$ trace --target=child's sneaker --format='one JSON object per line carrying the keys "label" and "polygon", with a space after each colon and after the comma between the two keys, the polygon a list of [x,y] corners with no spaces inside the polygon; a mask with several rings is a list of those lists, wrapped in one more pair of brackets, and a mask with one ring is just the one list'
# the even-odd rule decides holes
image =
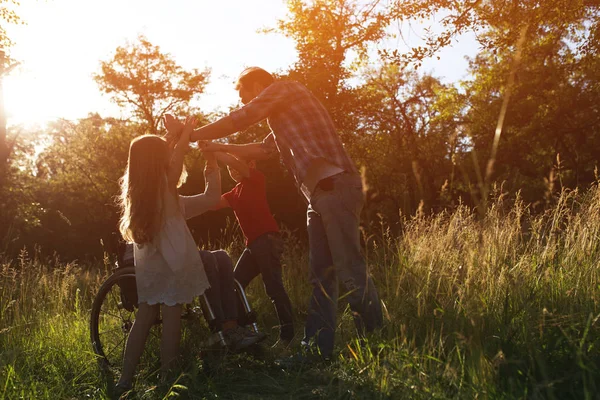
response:
{"label": "child's sneaker", "polygon": [[228,330],[224,333],[228,347],[234,351],[238,351],[244,349],[265,339],[266,335],[260,332],[256,333],[242,326],[239,325],[234,328]]}

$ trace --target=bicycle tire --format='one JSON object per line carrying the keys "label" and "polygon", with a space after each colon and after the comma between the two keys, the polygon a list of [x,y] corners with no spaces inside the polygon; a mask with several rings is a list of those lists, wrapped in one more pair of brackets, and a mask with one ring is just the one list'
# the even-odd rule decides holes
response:
{"label": "bicycle tire", "polygon": [[90,337],[93,349],[101,366],[107,368],[120,366],[122,362],[126,341],[134,321],[137,308],[137,303],[130,312],[123,306],[119,282],[123,283],[135,279],[135,271],[133,266],[115,270],[101,286],[93,301],[90,319]]}

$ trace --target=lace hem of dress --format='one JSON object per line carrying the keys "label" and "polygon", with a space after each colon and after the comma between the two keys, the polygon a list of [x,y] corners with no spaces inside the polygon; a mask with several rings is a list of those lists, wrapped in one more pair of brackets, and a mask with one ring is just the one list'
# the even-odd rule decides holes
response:
{"label": "lace hem of dress", "polygon": [[203,295],[205,291],[209,289],[211,285],[206,285],[206,287],[202,287],[198,288],[194,291],[185,293],[161,293],[156,296],[150,296],[144,299],[139,299],[139,303],[146,303],[149,305],[163,304],[169,306],[174,306],[180,304],[188,304],[192,303],[194,298]]}

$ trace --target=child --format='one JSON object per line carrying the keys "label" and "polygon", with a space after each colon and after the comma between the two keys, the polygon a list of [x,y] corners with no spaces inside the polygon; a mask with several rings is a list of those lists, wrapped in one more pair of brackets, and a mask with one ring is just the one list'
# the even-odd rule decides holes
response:
{"label": "child", "polygon": [[[246,240],[246,247],[236,265],[235,270],[235,277],[244,288],[258,275],[261,274],[266,292],[273,302],[280,324],[280,332],[278,346],[288,347],[294,335],[291,302],[282,282],[282,269],[280,260],[283,250],[283,242],[279,234],[278,226],[270,211],[267,201],[264,175],[257,169],[254,161],[243,161],[229,154],[222,152],[216,152],[216,158],[227,165],[231,177],[237,184],[231,191],[222,195],[219,203],[215,209],[232,207]],[[205,143],[200,143],[200,148],[206,155],[215,149],[227,151],[227,144]]]}
{"label": "child", "polygon": [[133,242],[138,300],[138,312],[126,344],[122,374],[117,384],[117,390],[130,390],[133,376],[143,350],[147,336],[159,313],[159,305],[163,320],[161,344],[161,371],[163,377],[179,354],[181,304],[190,303],[194,297],[202,294],[210,285],[194,240],[185,222],[185,216],[194,216],[206,211],[218,203],[220,192],[220,174],[214,157],[208,156],[205,174],[207,185],[204,193],[194,196],[177,196],[177,190],[183,170],[183,158],[189,146],[189,136],[194,127],[195,120],[187,119],[180,137],[168,145],[166,139],[153,135],[146,135],[135,138],[130,144],[128,164],[122,181],[120,232],[126,241]]}

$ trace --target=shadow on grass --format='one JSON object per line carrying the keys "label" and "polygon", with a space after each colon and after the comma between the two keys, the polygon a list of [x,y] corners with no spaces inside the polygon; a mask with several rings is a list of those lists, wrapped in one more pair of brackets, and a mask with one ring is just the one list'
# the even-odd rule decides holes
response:
{"label": "shadow on grass", "polygon": [[[377,390],[371,383],[359,380],[350,373],[345,373],[338,363],[334,363],[290,370],[283,370],[275,364],[275,358],[263,347],[260,351],[251,353],[229,354],[214,353],[210,354],[189,353],[184,357],[181,374],[169,380],[167,384],[159,382],[155,375],[140,374],[135,386],[135,391],[125,398],[161,399],[166,398],[195,399],[367,399],[385,399],[392,398]],[[112,394],[111,386],[116,378],[109,373],[104,373],[103,383],[107,385],[107,393]]]}
{"label": "shadow on grass", "polygon": [[195,397],[191,394],[197,390],[201,392],[208,389],[207,395],[213,394],[219,398],[234,399],[279,399],[283,398],[298,399],[376,399],[387,398],[369,383],[357,381],[351,374],[339,373],[344,370],[337,363],[285,370],[276,365],[273,358],[258,359],[246,354],[228,355],[218,366],[207,369],[193,379],[189,375],[190,391],[190,398]]}

